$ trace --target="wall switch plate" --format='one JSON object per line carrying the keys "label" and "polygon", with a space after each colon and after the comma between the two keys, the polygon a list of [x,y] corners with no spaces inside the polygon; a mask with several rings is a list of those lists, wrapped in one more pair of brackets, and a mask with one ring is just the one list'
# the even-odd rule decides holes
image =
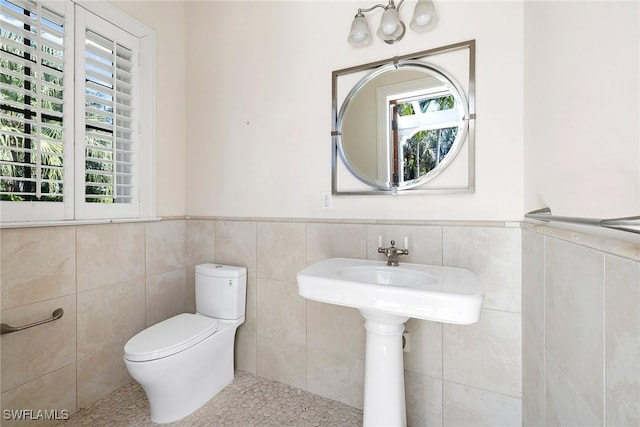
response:
{"label": "wall switch plate", "polygon": [[321,198],[321,209],[324,210],[332,210],[332,196],[331,192],[323,192]]}

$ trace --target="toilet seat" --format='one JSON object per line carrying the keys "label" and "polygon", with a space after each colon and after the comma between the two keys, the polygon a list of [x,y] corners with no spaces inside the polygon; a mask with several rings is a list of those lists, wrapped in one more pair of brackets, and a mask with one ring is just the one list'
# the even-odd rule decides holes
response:
{"label": "toilet seat", "polygon": [[217,331],[221,327],[216,319],[197,314],[182,313],[158,323],[142,331],[130,339],[124,347],[125,358],[130,361],[137,362],[149,361],[173,355],[197,344]]}

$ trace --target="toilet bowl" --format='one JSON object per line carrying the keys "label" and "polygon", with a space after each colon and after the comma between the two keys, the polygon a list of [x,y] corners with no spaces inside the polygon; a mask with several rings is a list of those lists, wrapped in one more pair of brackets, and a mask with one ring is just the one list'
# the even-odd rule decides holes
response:
{"label": "toilet bowl", "polygon": [[130,339],[124,347],[124,361],[129,373],[143,388],[148,398],[152,421],[156,423],[169,423],[183,418],[196,410],[231,383],[234,377],[234,345],[236,329],[244,322],[246,291],[246,268],[211,264],[204,264],[196,267],[196,314],[183,313],[156,324],[142,331]]}

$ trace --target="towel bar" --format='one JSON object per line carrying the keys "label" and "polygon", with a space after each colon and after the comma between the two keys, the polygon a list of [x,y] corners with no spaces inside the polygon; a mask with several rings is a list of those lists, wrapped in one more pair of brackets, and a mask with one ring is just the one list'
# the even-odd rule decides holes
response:
{"label": "towel bar", "polygon": [[18,327],[8,325],[4,323],[0,324],[0,335],[18,331],[22,330],[43,324],[62,318],[64,312],[62,308],[58,308],[53,311],[51,318],[46,319],[21,326],[16,326]]}
{"label": "towel bar", "polygon": [[552,215],[550,208],[546,207],[541,209],[535,210],[525,214],[526,218],[534,219],[544,221],[554,221],[596,226],[634,233],[640,234],[640,216],[606,219],[599,219],[579,217],[559,216]]}

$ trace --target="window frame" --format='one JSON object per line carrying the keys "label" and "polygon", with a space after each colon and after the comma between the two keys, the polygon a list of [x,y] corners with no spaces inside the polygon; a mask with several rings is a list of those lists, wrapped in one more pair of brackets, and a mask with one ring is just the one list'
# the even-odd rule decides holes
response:
{"label": "window frame", "polygon": [[[99,220],[129,219],[134,220],[155,218],[155,35],[153,30],[104,0],[66,0],[62,2],[41,2],[48,8],[64,13],[65,28],[64,33],[64,79],[75,83],[65,84],[64,104],[72,107],[64,109],[64,183],[63,202],[33,201],[0,201],[0,226],[6,226],[37,223],[76,222]],[[75,81],[77,67],[84,66],[84,37],[78,38],[86,31],[78,17],[88,12],[137,38],[139,43],[137,89],[140,97],[136,106],[137,121],[136,162],[137,172],[135,176],[137,190],[136,203],[93,203],[85,201],[85,176],[84,139],[78,129],[84,130],[84,100],[85,96],[84,81]]]}

